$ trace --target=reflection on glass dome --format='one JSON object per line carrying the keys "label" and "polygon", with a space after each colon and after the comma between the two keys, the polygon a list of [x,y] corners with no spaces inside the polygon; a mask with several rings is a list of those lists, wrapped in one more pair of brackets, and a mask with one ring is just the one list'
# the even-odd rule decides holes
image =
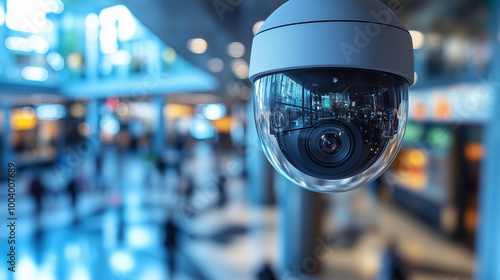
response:
{"label": "reflection on glass dome", "polygon": [[[406,122],[407,98],[407,82],[393,75],[364,70],[342,69],[318,69],[314,70],[299,70],[265,76],[259,79],[256,84],[256,104],[257,126],[269,159],[281,173],[296,183],[305,187],[325,186],[324,191],[353,186],[354,178],[360,176],[367,177],[360,182],[367,183],[379,176],[392,161],[400,146]],[[279,155],[274,158],[271,154]]]}

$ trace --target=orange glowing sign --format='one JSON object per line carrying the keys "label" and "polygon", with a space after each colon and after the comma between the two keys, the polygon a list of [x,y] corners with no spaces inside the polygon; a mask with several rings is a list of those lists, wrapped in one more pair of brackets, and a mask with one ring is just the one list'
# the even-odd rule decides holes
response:
{"label": "orange glowing sign", "polygon": [[421,121],[425,119],[427,114],[427,108],[425,103],[424,100],[415,98],[412,103],[412,114],[415,120]]}
{"label": "orange glowing sign", "polygon": [[478,142],[469,142],[465,147],[465,156],[468,161],[476,163],[481,161],[484,155],[484,147],[482,143]]}
{"label": "orange glowing sign", "polygon": [[194,112],[194,108],[193,107],[189,105],[179,104],[169,104],[165,106],[164,112],[167,117],[171,119],[175,119],[183,117],[188,117],[193,116]]}
{"label": "orange glowing sign", "polygon": [[219,133],[225,134],[229,134],[231,130],[231,124],[232,122],[230,117],[227,116],[221,119],[211,121],[212,124],[216,129]]}
{"label": "orange glowing sign", "polygon": [[36,116],[34,110],[30,108],[21,108],[19,109],[14,109],[11,113],[11,120],[10,122],[12,130],[28,130],[32,129],[36,126],[37,122]]}
{"label": "orange glowing sign", "polygon": [[398,156],[395,162],[395,170],[398,177],[399,183],[402,186],[411,189],[415,191],[419,191],[423,190],[427,186],[429,177],[427,173],[428,157],[426,153],[420,150],[416,149],[410,149],[408,150],[402,150]]}
{"label": "orange glowing sign", "polygon": [[451,119],[452,115],[452,108],[450,102],[450,100],[445,96],[439,96],[435,98],[435,102],[434,113],[436,119],[441,120],[447,120]]}

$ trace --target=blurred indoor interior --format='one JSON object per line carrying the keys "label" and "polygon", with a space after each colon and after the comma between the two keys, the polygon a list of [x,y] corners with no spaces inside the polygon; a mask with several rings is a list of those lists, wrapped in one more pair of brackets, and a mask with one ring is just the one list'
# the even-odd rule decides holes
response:
{"label": "blurred indoor interior", "polygon": [[[285,0],[0,0],[0,221],[0,280],[253,280],[338,280],[500,280],[500,203],[500,121],[495,119],[494,108],[500,108],[500,0],[383,0],[411,31],[414,45],[416,84],[410,88],[409,121],[402,150],[388,171],[372,184],[344,194],[320,194],[306,191],[277,174],[263,154],[255,128],[248,71],[252,39],[261,24]],[[9,271],[9,224],[11,216],[16,216],[16,272]],[[15,168],[15,196],[8,189],[8,179]],[[15,214],[8,210],[11,197],[15,197]]]}

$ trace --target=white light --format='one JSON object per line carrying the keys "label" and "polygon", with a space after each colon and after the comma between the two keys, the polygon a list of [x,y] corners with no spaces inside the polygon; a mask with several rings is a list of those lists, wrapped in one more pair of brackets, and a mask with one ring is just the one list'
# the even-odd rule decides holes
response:
{"label": "white light", "polygon": [[65,106],[58,104],[43,104],[45,105],[41,105],[37,106],[35,110],[37,118],[41,120],[58,120],[63,118],[67,116],[68,112]]}
{"label": "white light", "polygon": [[125,103],[119,103],[119,105],[117,107],[116,112],[119,116],[124,117],[128,115],[129,113],[129,106]]}
{"label": "white light", "polygon": [[129,52],[124,50],[121,50],[117,52],[109,55],[108,57],[110,62],[114,65],[125,66],[129,64],[130,64],[131,58],[131,56]]}
{"label": "white light", "polygon": [[224,62],[219,58],[213,58],[209,60],[208,66],[209,70],[215,73],[218,73],[222,71],[224,67]]}
{"label": "white light", "polygon": [[147,228],[138,226],[135,226],[131,228],[130,229],[127,236],[127,240],[129,245],[134,248],[146,248],[151,245],[152,236],[150,231]]}
{"label": "white light", "polygon": [[49,43],[42,37],[38,35],[33,35],[29,37],[29,39],[30,45],[32,50],[38,53],[43,54],[47,53],[49,49]]}
{"label": "white light", "polygon": [[5,41],[5,45],[7,49],[14,51],[30,52],[31,48],[29,39],[20,37],[7,37]]}
{"label": "white light", "polygon": [[234,58],[241,58],[245,53],[245,47],[242,43],[238,42],[233,42],[228,45],[227,50],[228,55]]}
{"label": "white light", "polygon": [[100,13],[100,18],[102,26],[103,25],[111,24],[128,17],[133,17],[129,10],[126,6],[122,5],[118,5],[103,9]]}
{"label": "white light", "polygon": [[69,279],[72,280],[91,280],[91,278],[88,269],[84,266],[80,265],[75,267],[72,269],[71,275]]}
{"label": "white light", "polygon": [[226,116],[227,112],[226,107],[222,104],[209,104],[204,106],[202,111],[205,118],[209,120],[217,120],[222,118]]}
{"label": "white light", "polygon": [[99,17],[101,27],[100,36],[100,47],[102,52],[106,54],[110,54],[115,53],[118,49],[118,33],[117,24],[123,12],[123,5],[119,5],[104,9],[100,12]]}
{"label": "white light", "polygon": [[[133,38],[137,30],[137,22],[127,7],[123,5],[117,5],[102,10],[99,15],[100,23],[103,30],[107,30],[106,32],[114,35],[113,40],[119,39],[121,41],[127,41]],[[102,37],[102,30],[101,34]]]}
{"label": "white light", "polygon": [[232,70],[236,77],[237,77],[240,79],[247,79],[248,77],[249,72],[249,68],[248,64],[245,60],[241,59],[234,59],[232,63]]}
{"label": "white light", "polygon": [[99,19],[98,15],[94,13],[91,13],[87,15],[86,20],[86,28],[95,30],[99,28]]}
{"label": "white light", "polygon": [[58,53],[56,52],[52,52],[47,55],[47,64],[55,70],[57,71],[61,71],[65,66],[64,58]]}
{"label": "white light", "polygon": [[413,48],[415,49],[419,49],[423,47],[425,42],[425,37],[423,33],[419,31],[413,30],[411,30],[409,31],[413,41]]}
{"label": "white light", "polygon": [[134,267],[135,263],[132,257],[129,253],[120,251],[119,251],[112,254],[110,262],[111,266],[115,271],[123,273],[128,273],[132,271]]}
{"label": "white light", "polygon": [[215,128],[212,125],[209,121],[200,117],[196,117],[192,119],[190,127],[190,132],[193,137],[199,140],[209,139],[215,136],[216,134]]}
{"label": "white light", "polygon": [[417,84],[418,80],[418,76],[417,72],[414,72],[414,84],[413,85]]}
{"label": "white light", "polygon": [[43,9],[45,11],[48,13],[50,12],[52,13],[59,14],[63,12],[64,10],[64,4],[59,0],[50,0],[46,1],[39,1],[40,4],[39,4]]}
{"label": "white light", "polygon": [[142,102],[136,102],[128,104],[130,115],[145,119],[150,119],[155,118],[153,117],[157,115],[158,111],[159,110],[150,104]]}
{"label": "white light", "polygon": [[187,44],[187,49],[196,54],[201,54],[205,53],[208,47],[208,45],[206,41],[204,39],[200,38],[193,38],[195,39],[190,39]]}
{"label": "white light", "polygon": [[19,261],[18,266],[14,275],[14,279],[16,280],[35,279],[37,274],[37,268],[32,258],[28,257],[24,257]]}
{"label": "white light", "polygon": [[21,72],[21,76],[26,80],[33,81],[41,81],[39,82],[46,81],[48,78],[48,71],[44,68],[40,67],[28,66],[23,68]]}
{"label": "white light", "polygon": [[9,50],[25,52],[29,52],[34,51],[38,53],[43,54],[47,53],[49,49],[49,43],[42,37],[38,35],[33,35],[28,38],[18,37],[8,37],[5,41],[5,45]]}
{"label": "white light", "polygon": [[51,19],[46,19],[45,24],[45,25],[42,30],[41,32],[42,32],[46,34],[52,33],[54,28],[54,24]]}
{"label": "white light", "polygon": [[120,41],[127,41],[133,38],[137,30],[137,22],[128,9],[124,6],[122,6],[124,9],[121,16],[118,20],[118,37]]}
{"label": "white light", "polygon": [[100,26],[98,14],[92,13],[87,15],[86,20],[86,37],[87,41],[92,42],[96,42],[98,38],[99,24]]}
{"label": "white light", "polygon": [[252,30],[254,35],[257,34],[258,31],[264,22],[265,21],[259,21],[255,23]]}
{"label": "white light", "polygon": [[103,26],[100,32],[100,45],[101,51],[105,54],[110,54],[114,53],[119,50],[118,49],[117,35],[117,31],[116,27],[105,27]]}
{"label": "white light", "polygon": [[0,26],[2,26],[4,24],[5,20],[5,12],[3,7],[1,5],[0,7]]}
{"label": "white light", "polygon": [[120,124],[118,120],[115,117],[108,115],[102,118],[100,122],[100,127],[102,131],[113,136],[118,134],[118,133],[120,130]]}
{"label": "white light", "polygon": [[8,28],[12,30],[20,31],[30,33],[40,33],[44,30],[46,23],[46,14],[47,12],[45,6],[42,1],[34,0],[26,0],[22,1],[16,0],[7,0],[5,21]]}

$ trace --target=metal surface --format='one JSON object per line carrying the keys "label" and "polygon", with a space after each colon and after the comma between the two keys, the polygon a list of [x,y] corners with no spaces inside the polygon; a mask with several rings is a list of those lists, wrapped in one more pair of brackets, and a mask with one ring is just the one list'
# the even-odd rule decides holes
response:
{"label": "metal surface", "polygon": [[[342,4],[343,14],[337,11],[331,1],[317,0],[309,1],[310,5],[316,5],[314,9],[306,9],[303,0],[294,0],[284,5],[273,14],[254,38],[250,66],[250,80],[254,81],[261,75],[295,69],[330,67],[366,69],[395,74],[404,78],[412,85],[414,80],[414,69],[412,40],[410,35],[394,13],[377,1],[366,1],[366,6],[360,6],[357,1],[338,1],[334,3]],[[331,13],[323,13],[324,10],[331,10]],[[301,17],[293,16],[300,13]]]}

